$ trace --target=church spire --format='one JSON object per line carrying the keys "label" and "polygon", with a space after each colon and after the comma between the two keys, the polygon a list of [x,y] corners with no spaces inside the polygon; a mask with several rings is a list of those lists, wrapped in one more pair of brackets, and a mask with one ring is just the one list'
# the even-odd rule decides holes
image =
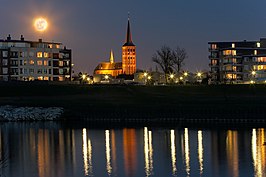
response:
{"label": "church spire", "polygon": [[110,63],[114,63],[114,59],[113,52],[111,49],[110,56]]}
{"label": "church spire", "polygon": [[128,14],[128,21],[127,28],[126,41],[124,45],[122,46],[135,46],[132,41],[132,39],[130,27],[130,21],[129,12]]}

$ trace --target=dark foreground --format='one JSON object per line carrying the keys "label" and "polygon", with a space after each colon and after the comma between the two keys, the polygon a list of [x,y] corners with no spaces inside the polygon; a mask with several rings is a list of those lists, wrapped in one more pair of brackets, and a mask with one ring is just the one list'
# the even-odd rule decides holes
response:
{"label": "dark foreground", "polygon": [[124,86],[100,85],[96,86],[84,85],[60,85],[44,83],[25,83],[0,83],[0,105],[31,106],[53,107],[51,106],[62,107],[66,110],[62,119],[69,120],[84,120],[96,123],[108,122],[117,123],[207,123],[241,123],[245,124],[250,123],[266,123],[266,85],[228,85],[206,86]]}

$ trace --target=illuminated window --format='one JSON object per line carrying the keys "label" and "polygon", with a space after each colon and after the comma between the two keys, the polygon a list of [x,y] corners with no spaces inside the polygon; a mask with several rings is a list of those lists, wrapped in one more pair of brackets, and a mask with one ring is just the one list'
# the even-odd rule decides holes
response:
{"label": "illuminated window", "polygon": [[30,65],[34,65],[34,60],[30,60],[29,63]]}
{"label": "illuminated window", "polygon": [[37,57],[40,58],[42,57],[42,52],[37,52]]}
{"label": "illuminated window", "polygon": [[44,66],[47,66],[48,65],[48,61],[44,60],[43,63]]}
{"label": "illuminated window", "polygon": [[237,77],[237,75],[235,74],[226,74],[226,78],[229,79],[236,79]]}
{"label": "illuminated window", "polygon": [[60,76],[59,77],[59,81],[64,81],[64,77]]}
{"label": "illuminated window", "polygon": [[237,67],[235,66],[233,66],[232,69],[234,71],[236,71]]}
{"label": "illuminated window", "polygon": [[58,45],[57,43],[56,48],[59,49],[60,47],[59,43]]}
{"label": "illuminated window", "polygon": [[50,55],[46,52],[44,52],[44,58],[48,58],[49,56]]}
{"label": "illuminated window", "polygon": [[49,80],[49,77],[43,77],[43,80]]}
{"label": "illuminated window", "polygon": [[254,55],[257,55],[257,50],[254,50]]}
{"label": "illuminated window", "polygon": [[63,61],[59,61],[59,66],[63,66]]}
{"label": "illuminated window", "polygon": [[34,81],[35,78],[33,77],[29,77],[29,81]]}
{"label": "illuminated window", "polygon": [[38,60],[37,63],[37,65],[42,65],[43,64],[42,60]]}
{"label": "illuminated window", "polygon": [[53,48],[53,46],[54,45],[50,44],[49,43],[48,48]]}
{"label": "illuminated window", "polygon": [[233,42],[232,44],[232,48],[235,48],[235,44]]}
{"label": "illuminated window", "polygon": [[257,47],[260,48],[260,42],[257,42]]}
{"label": "illuminated window", "polygon": [[236,50],[224,50],[223,53],[223,55],[226,55],[224,56],[229,55],[236,55]]}
{"label": "illuminated window", "polygon": [[266,65],[258,65],[257,68],[257,70],[266,70]]}
{"label": "illuminated window", "polygon": [[266,62],[266,57],[258,57],[258,62]]}
{"label": "illuminated window", "polygon": [[44,77],[40,76],[39,75],[38,80],[43,80],[43,78]]}
{"label": "illuminated window", "polygon": [[24,60],[24,61],[23,65],[27,65],[27,60]]}

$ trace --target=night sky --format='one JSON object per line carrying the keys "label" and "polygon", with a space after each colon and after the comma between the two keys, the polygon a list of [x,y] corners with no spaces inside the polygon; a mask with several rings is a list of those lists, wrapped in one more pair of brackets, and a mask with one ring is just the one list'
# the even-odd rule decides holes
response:
{"label": "night sky", "polygon": [[[128,12],[130,12],[131,28],[133,41],[137,47],[137,68],[149,70],[151,67],[155,69],[155,64],[150,60],[155,51],[163,45],[168,45],[173,48],[178,45],[186,49],[189,57],[186,61],[185,69],[192,71],[197,71],[208,69],[208,41],[260,40],[258,39],[266,36],[266,0],[224,0],[220,1],[210,0],[197,1],[181,0],[117,0],[113,1],[109,0],[1,0],[0,11],[0,39],[6,38],[7,34],[11,34],[12,39],[19,39],[22,33],[26,40],[36,40],[41,37],[46,41],[62,42],[65,45],[73,50],[73,61],[75,65],[74,69],[76,73],[80,71],[92,74],[95,67],[101,61],[108,61],[110,50],[114,50],[115,61],[121,61],[121,48],[125,40]],[[35,31],[32,24],[34,18],[41,16],[49,20],[49,29],[43,33],[39,33]]]}

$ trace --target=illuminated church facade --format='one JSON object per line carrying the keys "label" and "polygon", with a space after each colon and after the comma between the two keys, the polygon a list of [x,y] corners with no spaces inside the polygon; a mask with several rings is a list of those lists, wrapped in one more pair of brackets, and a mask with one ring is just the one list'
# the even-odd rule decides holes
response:
{"label": "illuminated church facade", "polygon": [[99,64],[97,66],[94,71],[94,74],[107,75],[111,75],[112,77],[116,77],[121,74],[132,75],[136,72],[136,47],[133,42],[130,28],[130,22],[128,18],[126,40],[123,46],[122,47],[122,62],[115,62],[113,52],[111,51],[109,62],[102,62]]}

